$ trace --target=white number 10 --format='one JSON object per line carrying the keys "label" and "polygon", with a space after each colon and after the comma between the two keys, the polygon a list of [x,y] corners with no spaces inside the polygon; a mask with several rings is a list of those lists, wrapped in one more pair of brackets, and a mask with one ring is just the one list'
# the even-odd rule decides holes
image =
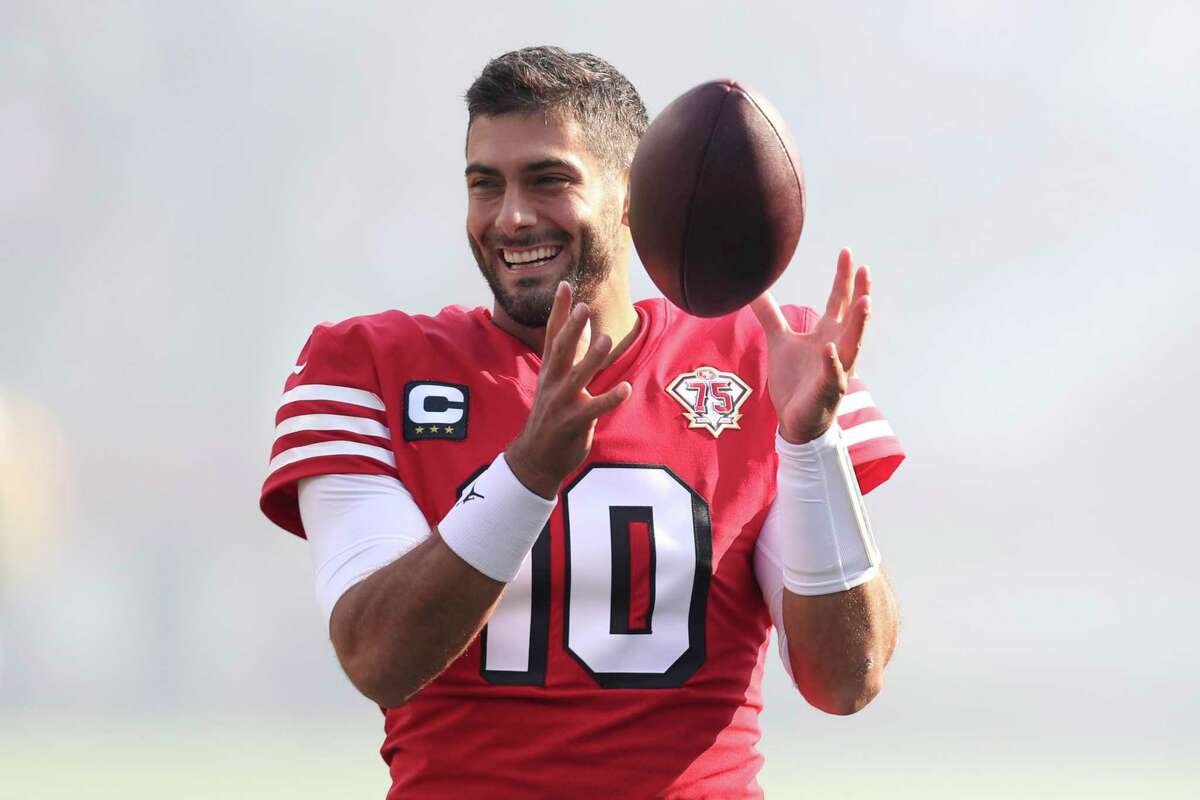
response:
{"label": "white number 10", "polygon": [[[711,521],[708,503],[667,468],[659,465],[592,464],[562,492],[563,532],[566,563],[563,587],[563,641],[569,654],[604,688],[667,688],[683,685],[705,659],[705,614],[711,570]],[[550,581],[549,524],[514,580],[508,585],[482,634],[482,676],[493,684],[544,685],[549,641]]]}

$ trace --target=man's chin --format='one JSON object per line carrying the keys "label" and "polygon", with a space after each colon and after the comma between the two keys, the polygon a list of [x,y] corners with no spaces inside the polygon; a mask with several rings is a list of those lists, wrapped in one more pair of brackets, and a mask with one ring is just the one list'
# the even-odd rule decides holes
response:
{"label": "man's chin", "polygon": [[518,270],[513,270],[494,258],[486,260],[482,251],[469,236],[469,243],[480,270],[492,291],[498,307],[515,323],[531,328],[544,327],[547,323],[557,287],[561,280],[566,280],[571,284],[576,302],[592,302],[611,269],[604,253],[596,248],[591,233],[585,230],[580,236],[581,243],[578,251],[566,249],[556,259],[565,263],[530,270],[525,276]]}
{"label": "man's chin", "polygon": [[540,298],[523,298],[515,301],[508,297],[506,303],[503,299],[500,304],[506,315],[515,322],[525,327],[532,328],[538,328],[545,327],[548,321],[552,304],[552,295],[549,302],[542,302]]}
{"label": "man's chin", "polygon": [[544,327],[547,323],[554,299],[555,291],[560,279],[558,276],[542,276],[519,279],[515,286],[499,293],[496,298],[500,306],[513,321],[524,326],[533,328]]}

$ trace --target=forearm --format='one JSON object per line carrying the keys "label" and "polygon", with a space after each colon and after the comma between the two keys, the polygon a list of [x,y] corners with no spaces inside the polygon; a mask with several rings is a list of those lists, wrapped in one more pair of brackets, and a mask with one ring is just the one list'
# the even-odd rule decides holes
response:
{"label": "forearm", "polygon": [[881,572],[874,578],[852,589],[828,594],[805,596],[784,589],[783,614],[789,661],[795,683],[810,704],[831,714],[851,714],[861,709],[877,695],[882,685],[884,668],[891,657],[896,643],[898,619],[894,595],[887,577]]}
{"label": "forearm", "polygon": [[506,583],[515,578],[556,503],[529,491],[511,471],[502,453],[460,493],[460,498],[418,545],[346,591],[333,609],[330,626],[333,643],[348,677],[365,695],[387,707],[401,704],[445,669],[466,648],[487,621]]}
{"label": "forearm", "polygon": [[399,559],[381,569],[346,592],[334,609],[331,630],[335,650],[348,677],[363,694],[386,708],[400,705],[446,668],[468,646],[486,622],[506,584],[482,574],[449,548],[435,529],[432,536]]}

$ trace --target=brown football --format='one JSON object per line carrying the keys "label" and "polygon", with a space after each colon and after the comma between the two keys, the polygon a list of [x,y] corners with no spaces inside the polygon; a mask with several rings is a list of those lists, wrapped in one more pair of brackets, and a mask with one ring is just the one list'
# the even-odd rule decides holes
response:
{"label": "brown football", "polygon": [[732,313],[771,286],[786,268],[794,252],[802,230],[805,205],[802,169],[793,142],[777,110],[758,93],[728,78],[701,84],[674,100],[652,122],[638,146],[631,168],[629,221],[636,250],[655,285],[674,305],[695,316],[712,317]]}

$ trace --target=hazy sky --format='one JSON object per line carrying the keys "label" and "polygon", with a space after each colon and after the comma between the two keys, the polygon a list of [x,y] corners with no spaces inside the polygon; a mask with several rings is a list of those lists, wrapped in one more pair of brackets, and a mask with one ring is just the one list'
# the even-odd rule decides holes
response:
{"label": "hazy sky", "polygon": [[[1188,759],[1199,743],[1197,529],[1189,507],[1197,434],[1186,411],[1199,391],[1195,306],[1200,282],[1195,236],[1200,140],[1200,11],[1190,3],[546,3],[406,7],[392,3],[5,3],[0,14],[0,610],[0,721],[54,714],[186,716],[199,707],[234,720],[285,712],[364,721],[373,748],[378,714],[340,678],[315,607],[306,548],[256,512],[281,383],[313,324],[393,307],[416,313],[489,301],[464,241],[463,92],[488,58],[521,45],[551,43],[607,57],[638,86],[652,114],[696,82],[734,76],[769,96],[790,124],[806,169],[809,211],[797,256],[775,291],[785,301],[821,305],[839,246],[848,245],[875,270],[875,312],[860,369],[911,455],[894,479],[870,498],[876,530],[901,601],[904,631],[884,695],[862,716],[836,721],[807,709],[772,663],[765,721],[769,769],[802,773],[850,756],[952,752],[1034,771],[1063,758],[1107,764],[1113,775],[1198,774]],[[635,266],[635,296],[655,292]],[[1142,759],[1123,773],[1117,753]]]}

